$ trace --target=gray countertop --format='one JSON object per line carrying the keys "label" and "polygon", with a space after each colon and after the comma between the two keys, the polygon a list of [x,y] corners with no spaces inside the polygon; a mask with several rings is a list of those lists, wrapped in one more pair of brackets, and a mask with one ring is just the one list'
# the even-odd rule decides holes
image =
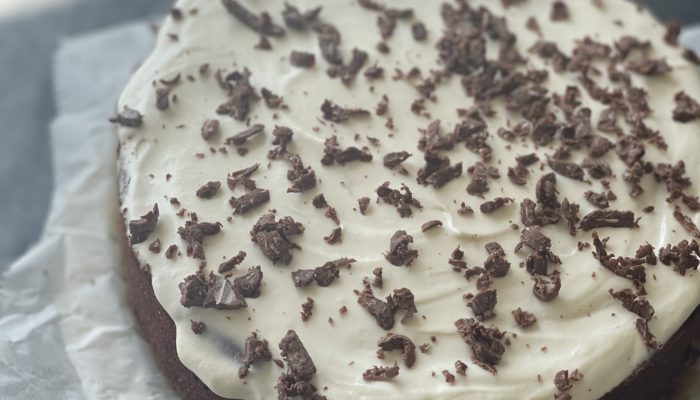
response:
{"label": "gray countertop", "polygon": [[[0,230],[0,271],[21,254],[39,237],[49,205],[52,189],[52,178],[48,126],[55,113],[53,100],[51,69],[53,54],[58,42],[65,37],[122,23],[131,20],[160,15],[166,12],[173,0],[76,0],[65,5],[48,7],[32,13],[0,21],[0,65],[3,69],[0,77],[0,123],[2,127],[0,147],[0,220],[4,228]],[[677,20],[685,24],[700,21],[700,8],[696,0],[644,0],[639,3],[648,5],[663,20]]]}

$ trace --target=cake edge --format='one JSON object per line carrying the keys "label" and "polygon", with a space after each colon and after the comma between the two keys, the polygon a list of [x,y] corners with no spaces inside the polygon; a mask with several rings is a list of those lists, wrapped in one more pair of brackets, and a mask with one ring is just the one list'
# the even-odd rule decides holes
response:
{"label": "cake edge", "polygon": [[[233,400],[216,395],[190,370],[182,364],[177,353],[175,324],[156,298],[151,282],[150,270],[141,266],[125,235],[126,227],[122,225],[122,265],[129,303],[136,320],[139,333],[149,345],[159,367],[177,393],[187,399],[210,400]],[[694,340],[700,338],[700,306],[698,306],[674,335],[657,351],[647,360],[637,367],[634,372],[616,387],[604,395],[600,400],[623,400],[633,398],[640,400],[668,398],[674,383],[683,368],[683,361]]]}

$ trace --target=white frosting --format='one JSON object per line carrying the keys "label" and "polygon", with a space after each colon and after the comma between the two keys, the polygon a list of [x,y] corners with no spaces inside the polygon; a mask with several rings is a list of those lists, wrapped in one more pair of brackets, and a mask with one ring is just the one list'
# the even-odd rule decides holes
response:
{"label": "white frosting", "polygon": [[[290,31],[282,39],[271,39],[273,51],[254,50],[260,36],[227,13],[219,0],[180,0],[177,5],[186,15],[179,23],[170,18],[163,24],[155,52],[135,74],[119,102],[145,114],[142,128],[120,128],[120,168],[124,179],[121,193],[126,220],[137,218],[158,202],[161,211],[158,226],[146,242],[133,246],[141,262],[150,265],[156,297],[176,323],[178,356],[212,391],[227,398],[275,399],[274,384],[282,370],[273,363],[257,363],[244,381],[237,378],[238,365],[229,342],[241,344],[252,330],[269,341],[274,357],[279,358],[277,344],[288,329],[295,329],[319,369],[313,381],[329,399],[478,399],[551,398],[556,391],[552,381],[557,370],[578,368],[586,376],[569,392],[577,399],[596,399],[617,385],[650,356],[634,326],[637,316],[623,308],[607,291],[633,286],[600,266],[589,250],[577,251],[577,242],[592,239],[585,231],[572,238],[564,222],[542,229],[553,241],[552,250],[561,257],[562,289],[558,298],[547,304],[533,297],[530,275],[518,266],[527,253],[512,253],[520,233],[509,228],[509,220],[520,224],[518,203],[525,197],[534,198],[534,184],[542,172],[533,165],[527,186],[514,186],[505,175],[515,156],[534,151],[531,141],[510,144],[495,135],[498,128],[520,121],[496,101],[497,116],[488,119],[494,166],[499,168],[502,178],[492,181],[486,199],[505,195],[516,199],[516,203],[487,216],[477,210],[483,200],[467,194],[468,173],[437,190],[415,183],[416,172],[424,163],[416,145],[419,130],[431,121],[410,112],[410,103],[420,95],[407,82],[391,80],[394,68],[438,69],[435,44],[443,29],[438,3],[421,0],[391,1],[392,6],[413,8],[429,30],[429,41],[419,44],[412,39],[409,23],[400,21],[388,42],[392,53],[383,56],[374,49],[380,39],[375,16],[352,0],[325,2],[321,17],[335,25],[342,34],[342,51],[347,61],[354,46],[371,53],[366,67],[376,62],[385,69],[386,79],[369,82],[360,74],[349,89],[329,76],[314,33]],[[607,0],[601,9],[586,1],[569,1],[571,21],[554,23],[549,20],[550,1],[530,0],[507,11],[508,25],[518,36],[518,48],[523,55],[539,37],[524,28],[528,16],[536,16],[545,35],[569,55],[576,40],[586,35],[609,44],[628,32],[653,42],[653,55],[665,58],[674,69],[669,75],[649,79],[633,74],[634,84],[647,90],[653,114],[646,122],[662,132],[670,147],[666,153],[648,145],[646,159],[667,162],[685,160],[689,177],[697,185],[700,181],[698,122],[683,124],[672,121],[673,95],[681,89],[700,99],[700,76],[677,49],[663,43],[664,28],[649,14],[622,0]],[[184,252],[185,244],[175,231],[186,221],[167,200],[176,196],[184,208],[197,213],[201,221],[223,222],[223,232],[204,241],[210,269],[242,250],[249,254],[234,276],[243,275],[249,266],[261,265],[264,275],[261,297],[248,300],[248,308],[230,311],[182,307],[178,283],[197,269],[199,261],[183,255],[171,261],[146,249],[151,240],[159,237],[164,248],[174,243]],[[476,292],[475,283],[452,271],[446,260],[459,243],[470,266],[480,265],[487,257],[483,244],[494,239],[502,243],[512,267],[506,277],[493,279],[498,295],[497,316],[486,323],[516,334],[493,375],[471,362],[471,350],[455,331],[454,320],[474,316],[461,295]],[[633,200],[621,178],[624,165],[611,150],[605,157],[617,177],[611,185],[618,198],[611,208],[634,210],[641,219],[639,229],[599,229],[601,237],[610,236],[609,251],[629,257],[646,240],[656,248],[690,237],[673,218],[665,187],[647,174],[641,182],[647,193]],[[389,353],[386,360],[376,359],[376,340],[386,334],[357,302],[353,290],[377,267],[384,267],[384,289],[373,289],[380,299],[401,286],[414,291],[419,316],[402,325],[398,320],[392,332],[408,335],[416,345],[438,338],[428,354],[419,353],[413,369],[404,368],[397,351]],[[265,134],[250,141],[248,155],[240,157],[232,146],[227,155],[209,153],[209,146],[222,147],[224,138],[245,129],[245,124],[214,112],[227,99],[212,75],[200,77],[197,71],[201,63],[228,70],[250,68],[252,85],[282,95],[290,108],[274,118],[262,100],[252,107],[251,121],[266,124]],[[657,312],[649,327],[659,340],[666,341],[700,303],[700,275],[694,271],[683,277],[662,264],[646,267],[648,297]],[[273,265],[250,239],[249,231],[260,215],[271,208],[304,224],[306,231],[294,240],[301,246],[289,266]],[[266,160],[275,124],[290,127],[295,133],[290,149],[316,170],[318,187],[304,194],[287,193],[287,162]],[[228,223],[230,190],[225,186],[226,174],[259,162],[262,167],[252,178],[271,193],[271,202]],[[327,97],[341,105],[373,109],[384,93],[390,97],[389,112],[396,124],[393,138],[378,115],[334,125],[321,122],[319,107]],[[459,120],[454,109],[472,106],[456,76],[437,86],[437,102],[427,102],[427,111],[449,131]],[[295,269],[315,267],[342,256],[358,260],[329,287],[294,288],[290,275]],[[375,188],[387,180],[394,188],[405,182],[425,208],[402,220],[392,206],[376,201]],[[335,133],[342,147],[368,145],[375,160],[325,167],[320,164],[324,140]],[[420,257],[409,267],[393,267],[384,258],[391,236],[399,228],[411,234]],[[588,185],[557,176],[559,195],[581,204],[581,216],[594,209],[582,196],[586,190],[604,191],[598,180]],[[311,197],[320,192],[338,211],[343,230],[343,242],[332,246],[322,240],[336,225],[311,205]],[[166,112],[156,110],[153,80],[183,74],[182,82],[172,91],[179,98]],[[392,381],[366,383],[361,372],[374,365],[390,366],[399,359],[400,375]],[[403,164],[411,175],[403,176],[380,165],[384,154],[402,149],[414,154]],[[307,70],[289,65],[288,56],[292,49],[316,53],[316,67]],[[208,118],[220,118],[223,132],[208,143],[199,136],[202,123]],[[551,73],[546,87],[561,94],[568,84],[578,84],[576,75]],[[510,312],[517,306],[536,314],[538,322],[528,329],[518,328]],[[246,2],[253,11],[268,11],[281,26],[282,1]],[[213,179],[222,182],[222,190],[208,201],[195,196],[196,188]],[[447,384],[440,371],[451,370],[458,359],[468,364],[467,378],[457,375],[455,385]],[[479,157],[459,144],[447,156],[469,167]],[[307,295],[315,300],[312,319],[303,323],[299,314]],[[582,89],[584,105],[592,108],[594,122],[603,108]],[[373,199],[366,217],[357,212],[357,199],[365,195]],[[474,5],[487,5],[498,16],[505,12],[498,1],[473,0]],[[209,329],[204,335],[194,335],[189,320],[204,321]],[[422,234],[420,224],[435,218],[445,225]],[[460,216],[457,211],[462,200],[477,212],[472,216]],[[293,0],[303,11],[320,3],[316,0]],[[542,68],[542,60],[530,55],[528,65]],[[381,145],[373,148],[364,136],[379,137]],[[653,215],[640,212],[647,205],[657,206]],[[188,73],[196,77],[196,83],[183,79]],[[345,304],[349,311],[343,316],[337,311]],[[180,37],[176,42],[166,35],[173,33]],[[196,17],[187,13],[196,7]]]}

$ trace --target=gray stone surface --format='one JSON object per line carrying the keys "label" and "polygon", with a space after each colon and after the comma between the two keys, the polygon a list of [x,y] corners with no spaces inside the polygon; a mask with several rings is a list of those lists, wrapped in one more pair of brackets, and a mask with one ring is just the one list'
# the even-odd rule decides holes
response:
{"label": "gray stone surface", "polygon": [[[52,190],[52,179],[48,137],[48,124],[55,112],[51,87],[51,66],[53,53],[59,40],[65,37],[149,16],[162,15],[172,5],[172,0],[78,0],[71,4],[39,11],[33,14],[0,22],[0,139],[0,232],[0,270],[4,269],[11,261],[20,255],[39,237],[49,204]],[[685,23],[700,22],[700,7],[697,0],[646,0],[639,3],[649,5],[662,20],[675,19]]]}

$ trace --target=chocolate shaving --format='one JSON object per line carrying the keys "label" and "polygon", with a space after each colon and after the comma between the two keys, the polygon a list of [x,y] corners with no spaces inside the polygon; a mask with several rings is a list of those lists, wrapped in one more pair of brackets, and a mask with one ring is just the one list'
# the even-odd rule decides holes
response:
{"label": "chocolate shaving", "polygon": [[416,22],[412,24],[411,29],[414,40],[419,41],[425,41],[427,38],[428,34],[425,25],[421,22]]}
{"label": "chocolate shaving", "polygon": [[[227,102],[220,105],[216,110],[217,114],[224,115],[228,115],[239,121],[245,121],[247,118],[253,103],[258,99],[258,95],[250,83],[249,79],[250,73],[247,69],[242,72],[235,71],[220,80],[220,85],[227,91],[228,97]],[[234,0],[225,0],[228,1],[236,1]]]}
{"label": "chocolate shaving", "polygon": [[460,162],[451,166],[449,158],[443,155],[436,154],[431,152],[427,152],[424,157],[426,164],[417,172],[417,183],[424,185],[430,185],[437,189],[445,185],[450,181],[462,175],[462,163]]}
{"label": "chocolate shaving", "polygon": [[561,282],[559,272],[555,270],[551,275],[534,275],[532,279],[534,280],[533,293],[540,300],[546,302],[554,300],[558,295],[561,288]]}
{"label": "chocolate shaving", "polygon": [[584,193],[584,197],[593,205],[601,209],[605,209],[609,207],[609,202],[607,197],[605,193],[596,193],[589,190]]}
{"label": "chocolate shaving", "polygon": [[403,357],[404,363],[407,368],[411,368],[414,364],[416,359],[416,347],[412,341],[407,337],[403,335],[393,334],[388,335],[379,339],[377,345],[384,351],[389,352],[387,351],[399,350]]}
{"label": "chocolate shaving", "polygon": [[343,122],[351,118],[356,117],[368,116],[372,114],[368,111],[363,109],[357,108],[344,108],[339,106],[328,99],[324,101],[321,107],[322,114],[324,119],[334,122],[339,123]]}
{"label": "chocolate shaving", "polygon": [[224,262],[219,265],[218,270],[219,273],[222,274],[232,271],[235,267],[242,263],[246,256],[246,254],[244,251],[240,251],[237,255]]}
{"label": "chocolate shaving", "polygon": [[640,318],[636,320],[635,326],[642,337],[644,344],[650,349],[657,349],[661,348],[661,344],[649,330],[648,321]]}
{"label": "chocolate shaving", "polygon": [[361,197],[363,198],[358,199],[358,202],[360,213],[365,216],[368,209],[370,201],[370,198],[366,197]]}
{"label": "chocolate shaving", "polygon": [[582,163],[582,166],[588,173],[592,178],[597,179],[601,179],[605,177],[612,176],[612,171],[608,163],[603,160],[599,159],[585,158]]}
{"label": "chocolate shaving", "polygon": [[268,13],[264,12],[258,16],[248,10],[236,0],[221,0],[224,6],[230,14],[237,18],[241,22],[253,30],[261,34],[277,37],[283,36],[285,33],[284,29],[274,23]]}
{"label": "chocolate shaving", "polygon": [[609,292],[611,296],[621,302],[624,308],[636,314],[640,317],[647,321],[653,317],[654,313],[654,309],[646,298],[637,295],[630,289],[623,289],[619,291],[614,291],[610,288]]}
{"label": "chocolate shaving", "polygon": [[422,224],[421,229],[422,232],[425,232],[433,228],[438,227],[443,225],[442,221],[438,220],[432,220]]}
{"label": "chocolate shaving", "polygon": [[160,253],[161,249],[161,243],[159,238],[156,239],[156,240],[151,243],[148,247],[149,251],[150,251],[157,254]]}
{"label": "chocolate shaving", "polygon": [[320,6],[306,11],[302,13],[295,7],[285,2],[285,8],[282,13],[286,25],[291,29],[302,31],[312,24],[317,18],[321,11],[322,7]]}
{"label": "chocolate shaving", "polygon": [[646,282],[646,272],[642,264],[646,261],[642,258],[635,258],[617,257],[613,254],[608,254],[606,250],[605,245],[608,239],[600,240],[596,232],[593,232],[593,245],[595,249],[594,256],[604,267],[619,276],[637,282],[642,283]]}
{"label": "chocolate shaving", "polygon": [[243,214],[260,206],[270,201],[270,194],[268,190],[262,189],[255,189],[250,192],[239,197],[232,196],[229,201],[234,210],[234,214]]}
{"label": "chocolate shaving", "polygon": [[186,221],[184,226],[178,228],[177,232],[183,240],[184,240],[188,243],[187,252],[188,256],[200,259],[205,259],[203,244],[203,241],[206,236],[211,236],[219,233],[222,227],[221,223],[198,222],[193,218],[191,221]]}
{"label": "chocolate shaving", "polygon": [[383,165],[388,168],[393,168],[397,166],[407,159],[412,155],[404,150],[400,152],[393,152],[388,154],[384,156],[383,161]]}
{"label": "chocolate shaving", "polygon": [[218,191],[220,189],[221,183],[217,181],[210,181],[202,186],[196,191],[196,195],[201,198],[209,199],[213,197]]}
{"label": "chocolate shaving", "polygon": [[645,76],[655,76],[664,74],[670,72],[672,69],[667,63],[664,59],[639,58],[629,62],[626,66],[629,70]]}
{"label": "chocolate shaving", "polygon": [[568,20],[570,16],[568,8],[566,4],[562,1],[557,1],[553,2],[550,14],[550,19],[553,21],[559,21]]}
{"label": "chocolate shaving", "polygon": [[208,277],[200,273],[187,276],[178,286],[181,292],[181,298],[180,302],[185,308],[198,307],[233,310],[247,307],[246,301],[241,294],[237,293],[234,287],[228,279],[211,273]]}
{"label": "chocolate shaving", "polygon": [[618,228],[638,228],[637,220],[635,218],[634,212],[630,211],[608,210],[595,210],[585,215],[581,221],[580,228],[586,231],[594,229],[607,227]]}
{"label": "chocolate shaving", "polygon": [[140,219],[130,220],[128,224],[130,236],[130,243],[133,244],[144,242],[154,230],[158,221],[159,213],[158,205],[154,203],[153,209],[139,218]]}
{"label": "chocolate shaving", "polygon": [[172,259],[178,255],[178,246],[174,244],[171,244],[166,250],[164,254],[167,260],[168,259]]}
{"label": "chocolate shaving", "polygon": [[536,323],[537,321],[536,317],[533,314],[523,310],[519,307],[511,312],[518,326],[525,328],[530,326]]}
{"label": "chocolate shaving", "polygon": [[275,94],[266,88],[261,88],[261,94],[268,108],[273,109],[283,108],[287,108],[283,101],[283,98],[280,96]]}
{"label": "chocolate shaving", "polygon": [[390,380],[394,378],[399,375],[399,367],[397,363],[394,363],[394,366],[390,367],[381,367],[375,366],[363,372],[362,376],[365,381],[385,381]]}
{"label": "chocolate shaving", "polygon": [[576,180],[583,181],[584,175],[584,171],[582,167],[574,163],[554,158],[548,158],[547,161],[548,165],[557,173],[563,176]]}
{"label": "chocolate shaving", "polygon": [[700,258],[700,247],[696,240],[689,241],[683,240],[676,245],[667,244],[665,247],[660,248],[659,253],[659,260],[665,265],[674,265],[673,270],[683,277],[688,269],[692,269],[697,270],[700,263],[699,256]]}
{"label": "chocolate shaving", "polygon": [[300,249],[300,247],[290,240],[289,237],[303,233],[304,229],[302,224],[294,221],[291,217],[286,217],[282,218],[278,221],[275,220],[275,215],[271,213],[267,213],[260,217],[251,230],[251,240],[258,244],[263,254],[275,264],[279,262],[286,265],[292,260],[291,249]]}
{"label": "chocolate shaving", "polygon": [[111,123],[115,123],[125,127],[130,127],[134,128],[142,126],[143,121],[143,115],[139,112],[135,110],[128,107],[124,107],[123,111],[115,116],[110,118],[109,120]]}
{"label": "chocolate shaving", "polygon": [[342,242],[342,231],[341,227],[337,227],[327,236],[324,237],[324,241],[330,245]]}
{"label": "chocolate shaving", "polygon": [[290,63],[294,66],[302,68],[312,68],[315,64],[315,54],[311,53],[293,50],[290,55]]}
{"label": "chocolate shaving", "polygon": [[260,124],[256,124],[242,131],[231,137],[225,139],[225,144],[229,145],[233,145],[240,146],[246,143],[248,139],[260,133],[264,130],[264,125]]}
{"label": "chocolate shaving", "polygon": [[231,190],[235,190],[239,184],[243,185],[246,189],[251,190],[256,189],[255,182],[249,177],[259,168],[259,164],[255,164],[250,167],[235,171],[227,177],[227,185]]}
{"label": "chocolate shaving", "polygon": [[473,355],[472,357],[475,363],[486,370],[494,374],[496,373],[495,365],[497,365],[505,351],[505,347],[502,342],[504,333],[493,327],[486,327],[472,318],[455,320],[455,324],[458,333],[462,336],[463,340],[471,347]]}
{"label": "chocolate shaving", "polygon": [[386,203],[394,206],[401,217],[403,218],[411,216],[413,212],[411,208],[412,206],[421,210],[422,206],[418,200],[414,198],[408,187],[402,184],[401,189],[391,189],[389,186],[389,182],[385,182],[375,190],[379,198]]}
{"label": "chocolate shaving", "polygon": [[336,162],[342,165],[349,162],[356,161],[369,162],[374,158],[365,147],[363,150],[353,146],[351,146],[341,150],[337,142],[337,137],[333,135],[325,141],[324,151],[324,155],[321,160],[321,163],[326,166],[329,166]]}
{"label": "chocolate shaving", "polygon": [[409,266],[418,256],[418,251],[414,249],[409,249],[409,244],[413,242],[413,237],[409,235],[403,230],[397,230],[391,237],[389,251],[384,256],[392,265],[399,266]]}
{"label": "chocolate shaving", "polygon": [[392,329],[394,325],[394,310],[385,302],[377,298],[369,291],[362,291],[358,298],[358,304],[365,308],[368,312],[375,320],[380,327],[386,330]]}
{"label": "chocolate shaving", "polygon": [[501,208],[505,205],[509,203],[513,203],[514,199],[510,198],[498,197],[493,200],[482,203],[480,207],[481,212],[486,214],[491,213]]}
{"label": "chocolate shaving", "polygon": [[305,347],[294,330],[288,330],[287,334],[282,338],[279,344],[280,353],[287,366],[289,374],[301,380],[310,380],[317,370]]}
{"label": "chocolate shaving", "polygon": [[340,65],[331,67],[328,71],[328,74],[331,78],[340,77],[342,83],[346,86],[348,86],[352,83],[359,72],[364,65],[368,57],[367,53],[358,49],[353,49],[351,61],[346,65]]}
{"label": "chocolate shaving", "polygon": [[204,122],[201,129],[201,134],[204,140],[208,140],[218,133],[220,130],[220,122],[215,119],[209,119]]}
{"label": "chocolate shaving", "polygon": [[569,390],[573,387],[573,383],[571,381],[569,377],[568,370],[562,370],[557,372],[554,379],[554,383],[556,388],[561,392],[565,392]]}
{"label": "chocolate shaving", "polygon": [[264,361],[268,362],[272,360],[272,355],[269,349],[267,340],[263,339],[262,340],[257,338],[257,334],[253,332],[250,336],[246,339],[243,354],[241,358],[241,362],[242,366],[239,368],[238,377],[242,379],[248,375],[250,367],[255,363],[259,361]]}
{"label": "chocolate shaving", "polygon": [[477,293],[467,305],[474,313],[477,320],[482,321],[490,319],[497,315],[492,311],[497,302],[497,295],[495,289],[492,289]]}
{"label": "chocolate shaving", "polygon": [[200,335],[206,332],[206,325],[204,322],[191,320],[191,329],[194,334],[199,335]]}
{"label": "chocolate shaving", "polygon": [[700,104],[694,99],[687,95],[684,91],[681,91],[676,94],[674,98],[676,105],[676,107],[673,112],[673,119],[678,122],[685,123],[693,121],[700,118]]}
{"label": "chocolate shaving", "polygon": [[332,64],[337,65],[342,64],[342,56],[339,48],[341,40],[340,32],[333,26],[327,23],[316,23],[311,27],[318,35],[319,46],[322,54],[326,61]]}
{"label": "chocolate shaving", "polygon": [[302,303],[302,309],[301,316],[303,322],[307,321],[312,315],[312,313],[314,302],[313,298],[307,297],[307,301],[304,303]]}

